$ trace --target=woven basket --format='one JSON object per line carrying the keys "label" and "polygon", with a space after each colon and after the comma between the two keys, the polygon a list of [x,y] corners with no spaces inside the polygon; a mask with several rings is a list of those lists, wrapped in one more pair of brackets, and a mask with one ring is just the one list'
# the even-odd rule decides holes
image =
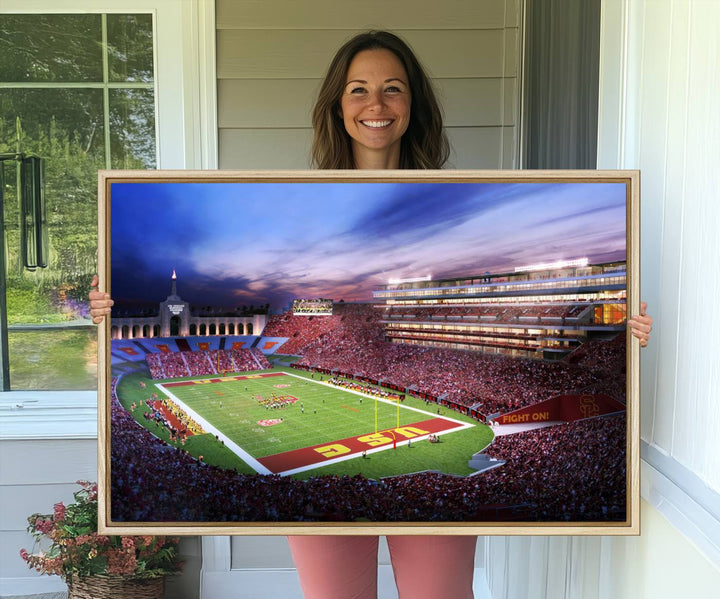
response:
{"label": "woven basket", "polygon": [[85,578],[77,578],[68,584],[68,599],[164,599],[164,577],[145,579],[131,579],[119,576],[93,576]]}

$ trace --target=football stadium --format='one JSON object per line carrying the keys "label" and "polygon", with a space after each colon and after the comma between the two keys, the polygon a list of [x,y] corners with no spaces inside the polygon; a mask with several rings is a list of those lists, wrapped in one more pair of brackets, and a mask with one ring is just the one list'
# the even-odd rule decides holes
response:
{"label": "football stadium", "polygon": [[[578,260],[468,278],[434,281],[428,277],[393,281],[373,291],[373,301],[365,303],[296,298],[289,310],[269,317],[260,335],[151,336],[165,327],[186,332],[197,317],[177,293],[174,271],[171,294],[154,316],[125,314],[112,321],[112,491],[113,519],[123,521],[469,520],[474,521],[543,520],[552,521],[623,520],[625,516],[625,271],[623,263],[596,264]],[[219,311],[203,331],[228,331],[230,326]],[[185,499],[177,505],[168,489],[183,487]]]}
{"label": "football stadium", "polygon": [[290,182],[188,183],[121,182],[112,184],[112,292],[115,303],[110,324],[110,460],[112,522],[626,522],[626,249],[627,187],[615,182],[329,183]]}

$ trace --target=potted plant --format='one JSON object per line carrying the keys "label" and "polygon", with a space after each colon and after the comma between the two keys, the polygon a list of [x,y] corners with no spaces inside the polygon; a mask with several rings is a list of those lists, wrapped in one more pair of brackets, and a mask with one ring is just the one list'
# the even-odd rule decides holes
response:
{"label": "potted plant", "polygon": [[123,599],[163,599],[165,576],[181,571],[182,564],[178,561],[178,539],[154,536],[111,536],[97,534],[98,505],[97,484],[78,480],[81,489],[74,493],[75,502],[68,505],[56,503],[53,514],[34,514],[28,517],[28,532],[36,539],[32,554],[23,548],[19,553],[27,564],[42,574],[59,575],[68,584],[68,599],[101,599],[107,597]]}

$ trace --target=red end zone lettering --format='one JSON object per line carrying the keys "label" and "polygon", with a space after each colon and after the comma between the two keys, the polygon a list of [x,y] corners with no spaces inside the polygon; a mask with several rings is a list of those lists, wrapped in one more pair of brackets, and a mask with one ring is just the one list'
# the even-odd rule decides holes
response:
{"label": "red end zone lettering", "polygon": [[385,446],[391,449],[394,441],[400,442],[430,434],[444,432],[463,427],[463,424],[441,418],[434,418],[398,428],[360,435],[355,437],[344,439],[264,457],[257,459],[261,464],[276,474],[302,467],[318,465],[338,457],[361,455],[362,451]]}
{"label": "red end zone lettering", "polygon": [[231,377],[224,379],[219,379],[215,378],[211,379],[202,379],[186,381],[162,383],[163,386],[168,388],[173,387],[202,384],[208,384],[226,382],[230,380],[243,380],[257,378],[280,377],[286,376],[285,373],[277,372],[279,373],[265,373],[250,375],[240,375]]}

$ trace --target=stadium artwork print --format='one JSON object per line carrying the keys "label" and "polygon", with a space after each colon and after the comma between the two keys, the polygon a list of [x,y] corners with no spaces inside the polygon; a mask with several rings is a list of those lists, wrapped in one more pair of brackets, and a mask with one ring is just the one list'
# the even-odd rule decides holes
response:
{"label": "stadium artwork print", "polygon": [[100,171],[100,289],[111,293],[115,307],[99,330],[99,377],[100,531],[112,534],[423,534],[439,528],[445,534],[639,534],[639,343],[627,332],[626,319],[639,311],[639,173],[635,171],[528,171],[284,172]]}

